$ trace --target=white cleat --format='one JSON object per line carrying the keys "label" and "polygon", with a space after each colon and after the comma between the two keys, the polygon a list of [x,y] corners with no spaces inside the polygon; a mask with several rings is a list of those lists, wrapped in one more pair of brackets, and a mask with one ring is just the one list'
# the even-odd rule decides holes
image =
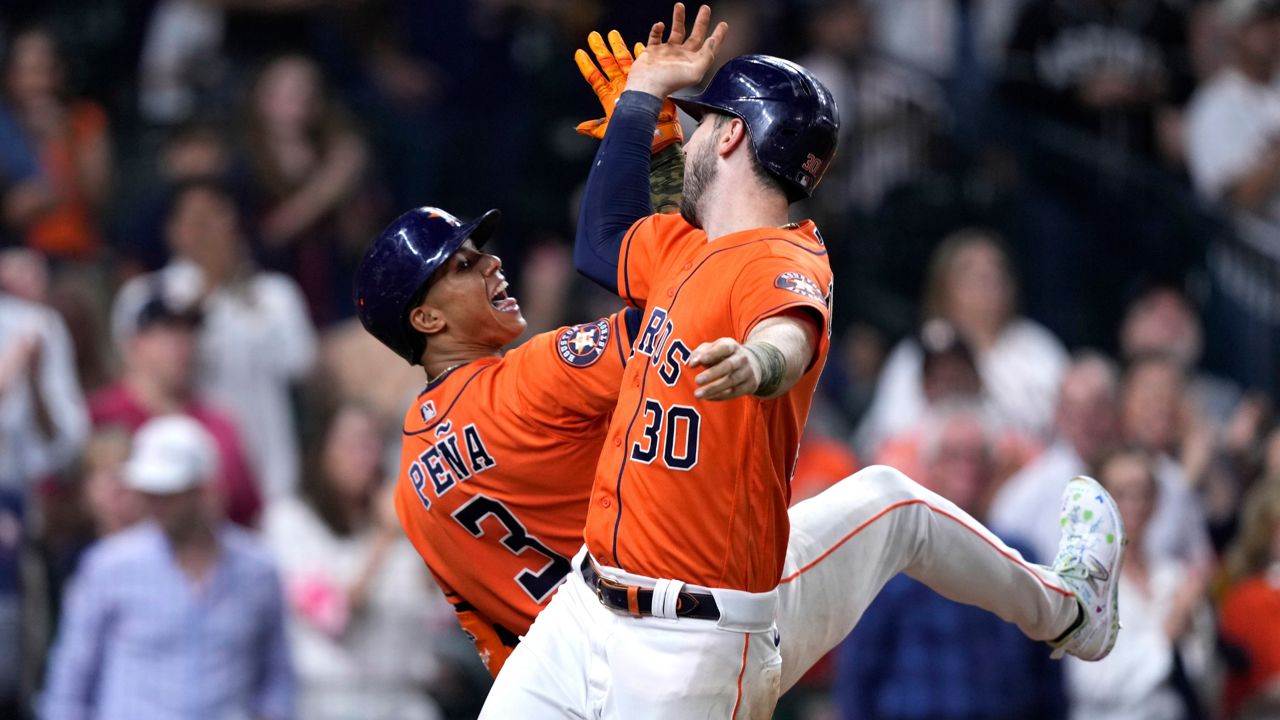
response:
{"label": "white cleat", "polygon": [[1063,492],[1060,519],[1062,535],[1053,568],[1068,588],[1075,593],[1083,614],[1082,621],[1069,635],[1053,645],[1052,658],[1061,658],[1065,653],[1087,661],[1100,660],[1108,655],[1114,645],[1120,629],[1117,595],[1127,536],[1115,502],[1103,487],[1092,478],[1080,476],[1070,479]]}

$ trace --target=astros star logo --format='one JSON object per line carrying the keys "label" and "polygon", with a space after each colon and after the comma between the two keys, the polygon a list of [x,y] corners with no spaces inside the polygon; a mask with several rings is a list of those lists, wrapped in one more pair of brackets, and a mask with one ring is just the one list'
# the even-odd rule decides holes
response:
{"label": "astros star logo", "polygon": [[581,368],[589,367],[602,356],[610,340],[610,325],[608,320],[601,320],[591,323],[587,323],[565,328],[559,332],[556,342],[557,353],[561,360],[570,366]]}
{"label": "astros star logo", "polygon": [[570,341],[577,353],[581,353],[586,349],[595,347],[594,329],[590,328],[585,329],[579,329],[572,340]]}

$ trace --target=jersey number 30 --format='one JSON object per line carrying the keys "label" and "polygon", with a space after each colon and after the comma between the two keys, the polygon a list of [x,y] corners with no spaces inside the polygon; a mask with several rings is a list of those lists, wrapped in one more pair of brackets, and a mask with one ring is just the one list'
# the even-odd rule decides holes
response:
{"label": "jersey number 30", "polygon": [[642,438],[631,445],[630,459],[647,464],[651,463],[657,458],[661,446],[663,463],[671,469],[686,471],[697,465],[699,436],[700,416],[693,407],[674,405],[666,409],[656,400],[646,398],[644,406],[645,425]]}
{"label": "jersey number 30", "polygon": [[486,534],[482,524],[486,517],[493,516],[508,533],[499,540],[513,555],[519,555],[526,550],[530,550],[546,558],[547,562],[536,572],[528,569],[523,570],[515,576],[515,581],[540,605],[570,572],[573,567],[568,559],[552,550],[535,537],[529,535],[524,525],[500,502],[483,495],[477,495],[453,513],[453,518],[474,537],[481,538]]}

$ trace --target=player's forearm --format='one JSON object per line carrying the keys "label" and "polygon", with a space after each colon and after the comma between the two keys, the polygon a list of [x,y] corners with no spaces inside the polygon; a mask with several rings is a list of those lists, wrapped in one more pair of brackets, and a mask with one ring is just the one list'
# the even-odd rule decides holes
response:
{"label": "player's forearm", "polygon": [[682,197],[684,155],[678,142],[663,149],[652,156],[650,171],[650,197],[654,211],[658,213],[673,213],[679,210]]}
{"label": "player's forearm", "polygon": [[596,154],[583,197],[575,240],[574,260],[576,269],[591,280],[613,292],[617,290],[617,270],[619,253],[625,233],[636,221],[653,213],[650,197],[650,179],[651,140],[661,105],[661,99],[642,93],[624,92],[618,102],[611,119],[609,129]]}
{"label": "player's forearm", "polygon": [[766,399],[781,396],[798,382],[810,365],[816,348],[816,333],[810,322],[797,316],[787,315],[764,320],[750,333],[744,346],[754,357],[760,372],[760,385],[753,394]]}

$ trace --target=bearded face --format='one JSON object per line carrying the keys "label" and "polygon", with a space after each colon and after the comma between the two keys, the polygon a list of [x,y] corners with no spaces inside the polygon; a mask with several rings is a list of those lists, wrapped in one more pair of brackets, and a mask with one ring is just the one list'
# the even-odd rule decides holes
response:
{"label": "bearded face", "polygon": [[702,228],[703,215],[701,211],[707,189],[717,175],[716,158],[714,150],[715,140],[714,130],[727,121],[727,117],[707,115],[700,124],[698,130],[690,138],[688,155],[686,159],[680,210],[682,217],[693,227]]}

